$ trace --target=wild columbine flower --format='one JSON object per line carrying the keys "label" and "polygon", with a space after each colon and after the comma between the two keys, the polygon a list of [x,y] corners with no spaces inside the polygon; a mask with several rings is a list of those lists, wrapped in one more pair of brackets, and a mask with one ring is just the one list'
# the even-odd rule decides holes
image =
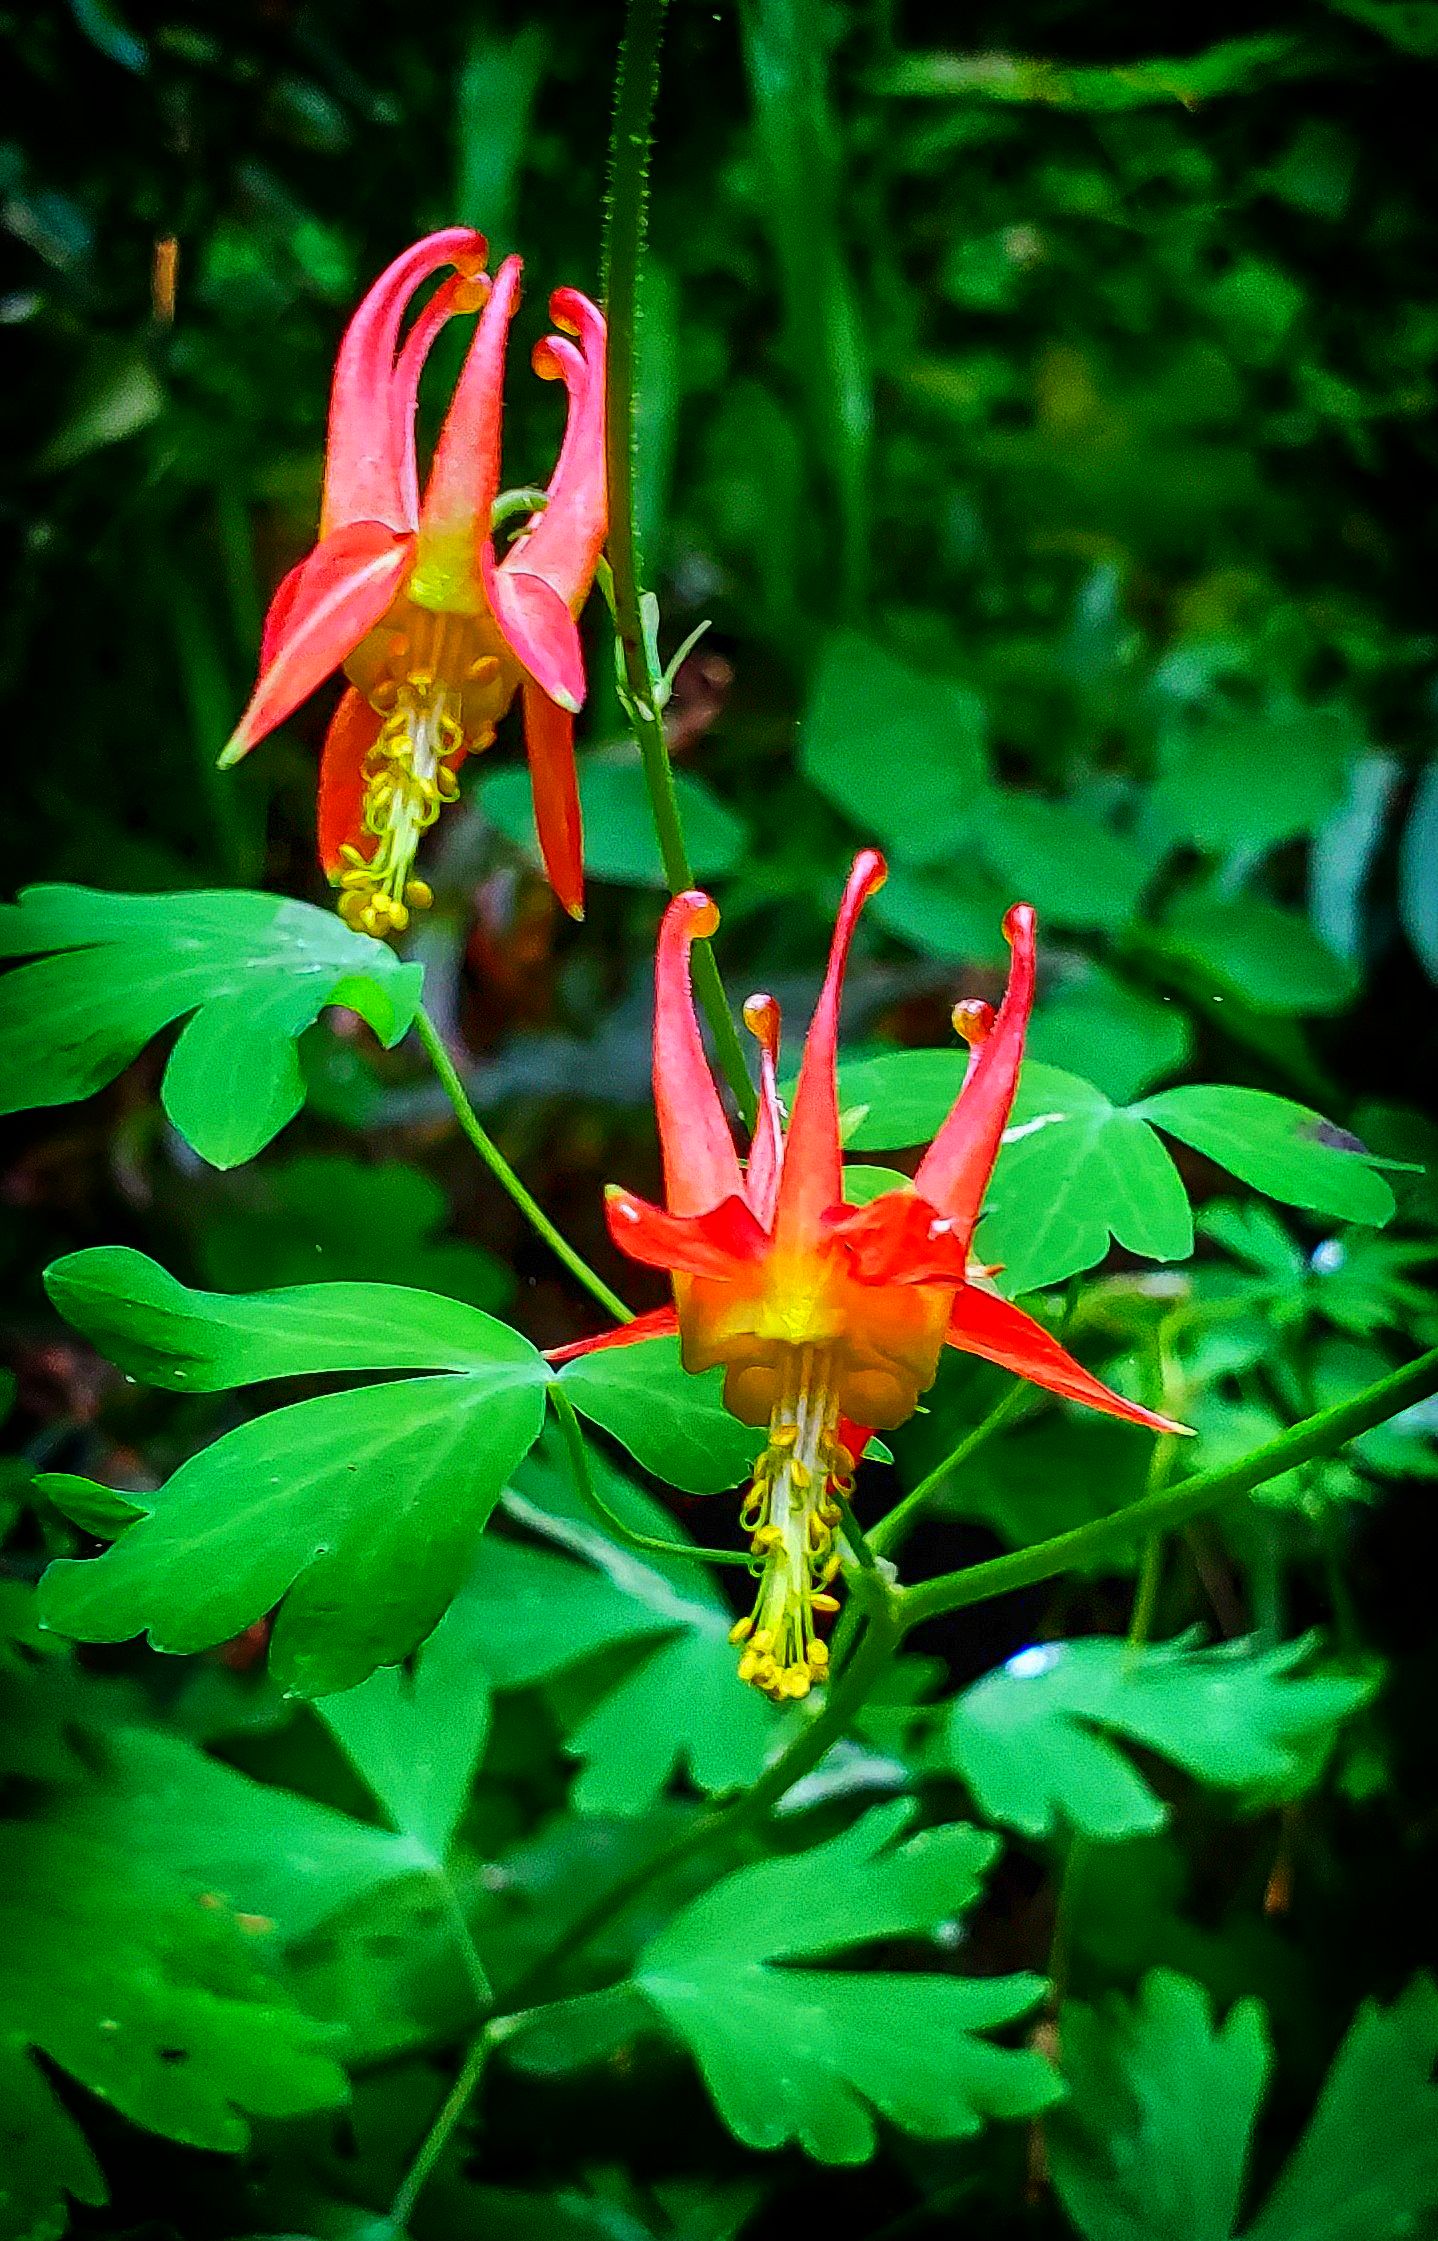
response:
{"label": "wild columbine flower", "polygon": [[[490,525],[499,491],[503,372],[508,329],[519,299],[520,259],[510,256],[490,280],[484,236],[454,227],[431,235],[400,255],[365,296],[340,345],[333,382],[319,542],[278,587],[265,622],[257,687],[221,761],[235,763],[341,666],[350,680],[325,739],[319,790],[319,850],[347,923],[379,936],[403,928],[431,891],[411,874],[419,838],[458,791],[457,764],[488,747],[517,690],[521,695],[540,846],[553,889],[573,916],[583,915],[582,836],[573,751],[573,718],[585,698],[585,676],[576,619],[590,588],[606,532],[604,319],[594,305],[572,288],[555,292],[549,311],[563,332],[540,341],[532,360],[539,375],[566,383],[569,418],[545,503],[497,562]],[[421,373],[433,341],[451,315],[477,310],[477,324],[420,499],[414,417]],[[452,269],[400,339],[406,310],[418,287],[446,267]]]}
{"label": "wild columbine flower", "polygon": [[975,1052],[960,1096],[908,1185],[860,1206],[845,1204],[836,1074],[839,1011],[847,954],[861,908],[886,877],[883,857],[870,850],[856,858],[839,911],[825,979],[809,1031],[787,1128],[777,1092],[780,1015],[771,997],[752,997],[744,1016],[760,1047],[760,1108],[746,1169],[741,1166],[701,1039],[690,979],[689,948],[718,925],[710,898],[692,891],[669,904],[659,935],[656,970],[654,1090],[668,1206],[662,1210],[615,1186],[606,1195],[613,1239],[634,1260],[672,1272],[674,1306],[566,1350],[558,1358],[678,1330],[689,1371],[723,1367],[725,1404],[741,1421],[770,1431],[740,1516],[761,1571],[755,1609],[733,1629],[742,1675],[776,1699],[803,1697],[829,1664],[815,1618],[835,1609],[836,1531],[868,1433],[905,1422],[934,1378],[944,1344],[992,1361],[1061,1396],[1163,1432],[1183,1429],[1116,1394],[1081,1366],[1039,1323],[1000,1296],[971,1256],[972,1238],[1012,1104],[1035,985],[1035,912],[1015,904],[1003,923],[1013,953],[1007,991],[999,1011],[976,999],[956,1006],[953,1024]]}

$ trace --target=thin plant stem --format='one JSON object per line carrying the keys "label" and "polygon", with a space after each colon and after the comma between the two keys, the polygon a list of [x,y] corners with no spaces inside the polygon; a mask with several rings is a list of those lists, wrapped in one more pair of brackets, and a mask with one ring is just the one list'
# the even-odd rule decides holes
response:
{"label": "thin plant stem", "polygon": [[1378,1424],[1438,1392],[1438,1351],[1437,1347],[1346,1400],[1307,1418],[1240,1459],[1149,1494],[1116,1512],[1022,1550],[902,1591],[904,1628],[1062,1574],[1134,1538],[1178,1526],[1225,1501],[1235,1499],[1289,1469],[1330,1453]]}
{"label": "thin plant stem", "polygon": [[1144,1547],[1126,1643],[1128,1655],[1135,1657],[1144,1649],[1150,1637],[1162,1578],[1164,1555],[1164,1536],[1155,1532],[1147,1540]]}
{"label": "thin plant stem", "polygon": [[594,1482],[583,1432],[573,1405],[557,1381],[548,1387],[548,1397],[559,1422],[571,1469],[572,1482],[582,1502],[615,1538],[636,1550],[695,1561],[747,1568],[752,1560],[747,1553],[676,1543],[632,1529],[603,1499]]}
{"label": "thin plant stem", "polygon": [[953,1474],[963,1467],[980,1447],[1017,1414],[1027,1401],[1029,1389],[1016,1379],[993,1407],[925,1477],[890,1511],[869,1530],[870,1546],[876,1555],[890,1555],[906,1536],[922,1510]]}
{"label": "thin plant stem", "polygon": [[394,2236],[403,2235],[418,2198],[464,2114],[483,2075],[493,2045],[488,2026],[473,2039],[464,2062],[393,2199],[388,2216],[389,2231]]}
{"label": "thin plant stem", "polygon": [[[629,0],[616,84],[604,265],[608,328],[606,453],[609,521],[608,540],[616,631],[666,883],[674,896],[692,889],[695,881],[684,835],[652,660],[643,623],[642,566],[636,529],[634,480],[636,359],[639,286],[647,213],[649,158],[666,0]],[[753,1126],[757,1102],[740,1038],[708,941],[694,944],[694,985],[711,1031],[718,1061],[747,1125]]]}
{"label": "thin plant stem", "polygon": [[878,1561],[870,1541],[860,1525],[849,1500],[831,1486],[830,1497],[835,1503],[841,1514],[843,1536],[860,1567],[870,1573],[878,1571]]}
{"label": "thin plant stem", "polygon": [[504,1157],[480,1121],[437,1027],[421,1006],[416,1012],[414,1026],[466,1137],[509,1197],[572,1275],[607,1312],[622,1324],[633,1320],[633,1313],[562,1235]]}
{"label": "thin plant stem", "polygon": [[494,2003],[493,1987],[456,1891],[447,1871],[441,1866],[435,1870],[435,1884],[441,1895],[451,1926],[456,1946],[463,1962],[478,2012],[484,2015]]}

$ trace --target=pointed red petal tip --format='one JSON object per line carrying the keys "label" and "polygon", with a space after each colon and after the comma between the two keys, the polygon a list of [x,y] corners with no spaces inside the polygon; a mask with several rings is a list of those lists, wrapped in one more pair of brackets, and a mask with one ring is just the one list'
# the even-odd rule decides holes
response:
{"label": "pointed red petal tip", "polygon": [[781,1013],[777,1000],[767,993],[760,992],[750,996],[743,1005],[743,1019],[746,1027],[760,1045],[765,1056],[777,1066],[781,1025]]}
{"label": "pointed red petal tip", "polygon": [[412,429],[398,428],[391,403],[400,330],[408,305],[419,285],[447,264],[469,275],[481,270],[488,255],[485,238],[471,228],[443,228],[414,244],[386,268],[364,296],[341,340],[332,383],[320,534],[356,520],[377,520],[395,529],[408,527],[406,449],[413,442]]}
{"label": "pointed red petal tip", "polygon": [[982,999],[965,999],[956,1004],[951,1015],[953,1027],[960,1038],[972,1047],[979,1048],[984,1044],[993,1028],[995,1015],[993,1006]]}
{"label": "pointed red petal tip", "polygon": [[661,938],[670,923],[692,941],[712,938],[720,923],[720,913],[712,898],[701,890],[688,890],[675,897],[666,909],[665,927],[661,929]]}

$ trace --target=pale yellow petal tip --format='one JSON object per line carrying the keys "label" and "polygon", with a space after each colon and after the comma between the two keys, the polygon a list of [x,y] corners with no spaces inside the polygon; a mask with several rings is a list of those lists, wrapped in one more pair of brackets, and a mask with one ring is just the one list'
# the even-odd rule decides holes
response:
{"label": "pale yellow petal tip", "polygon": [[572,716],[577,716],[581,712],[582,701],[563,688],[557,688],[550,691],[550,697],[557,706]]}
{"label": "pale yellow petal tip", "polygon": [[221,770],[229,769],[238,763],[249,750],[249,743],[237,733],[231,737],[217,759],[217,768]]}

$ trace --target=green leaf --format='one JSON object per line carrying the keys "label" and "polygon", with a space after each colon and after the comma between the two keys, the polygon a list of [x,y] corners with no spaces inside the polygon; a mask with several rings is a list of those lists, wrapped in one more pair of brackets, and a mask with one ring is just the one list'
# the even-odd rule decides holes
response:
{"label": "green leaf", "polygon": [[1438,2093],[1432,2078],[1438,2051],[1438,1990],[1427,1976],[1416,1978],[1386,2011],[1370,2000],[1361,2007],[1332,2064],[1311,2122],[1249,2231],[1248,2241],[1398,2241],[1438,2208]]}
{"label": "green leaf", "polygon": [[1221,2031],[1213,2030],[1204,1990],[1183,1976],[1157,1969],[1149,1974],[1133,2007],[1114,1999],[1101,2011],[1070,2003],[1062,2013],[1062,2043],[1072,2099],[1051,2123],[1050,2150],[1055,2186],[1069,2216],[1086,2241],[1230,2241],[1236,2229],[1250,2144],[1271,2061],[1263,2007],[1251,1999],[1236,2004]]}
{"label": "green leaf", "polygon": [[972,1907],[997,1850],[996,1841],[962,1825],[930,1829],[897,1844],[914,1808],[904,1802],[876,1809],[832,1841],[803,1853],[742,1868],[694,1900],[644,1949],[633,1980],[697,2060],[724,2122],[747,2147],[773,2150],[793,2140],[818,2161],[841,2164],[864,2162],[876,2149],[875,2114],[923,2137],[956,2138],[976,2133],[985,2118],[1030,2116],[1058,2098],[1059,2082],[1043,2056],[993,2047],[974,2034],[1010,2023],[1031,2009],[1044,1987],[1034,1976],[969,1979],[932,1973],[902,1974],[796,1967],[878,1940],[932,1933]]}
{"label": "green leaf", "polygon": [[1062,984],[1039,1004],[1031,1021],[1026,1047],[1032,1061],[1078,1070],[1116,1103],[1127,1102],[1157,1078],[1183,1069],[1192,1053],[1192,1031],[1186,1010],[1172,999],[1158,1000],[1140,993],[1093,966],[1080,977]]}
{"label": "green leaf", "polygon": [[1364,734],[1348,708],[1288,706],[1242,714],[1220,709],[1201,721],[1181,720],[1160,737],[1160,776],[1151,798],[1152,813],[1168,834],[1223,856],[1236,849],[1260,852],[1320,828],[1342,802],[1349,771],[1366,745]]}
{"label": "green leaf", "polygon": [[897,863],[871,902],[870,914],[888,933],[925,953],[947,961],[971,961],[999,966],[1007,955],[1001,928],[1009,898],[1002,887],[971,854],[930,870],[916,871]]}
{"label": "green leaf", "polygon": [[[1070,1417],[1049,1412],[985,1445],[945,1485],[938,1501],[944,1515],[978,1519],[1014,1548],[1026,1547],[1119,1510],[1144,1493],[1151,1450],[1124,1425],[1085,1410]],[[1109,1573],[1130,1563],[1131,1556],[1108,1549],[1098,1561],[1098,1570]]]}
{"label": "green leaf", "polygon": [[[500,1688],[526,1686],[572,1670],[603,1651],[631,1645],[642,1652],[641,1661],[602,1669],[602,1682],[565,1721],[567,1749],[583,1763],[572,1801],[584,1814],[643,1814],[682,1767],[707,1795],[739,1789],[758,1778],[780,1725],[772,1706],[736,1678],[737,1653],[727,1637],[735,1615],[702,1563],[644,1555],[614,1543],[578,1505],[567,1480],[541,1453],[521,1473],[521,1492],[506,1497],[507,1514],[566,1554],[494,1538],[484,1544],[473,1580],[452,1614]],[[683,1542],[687,1537],[672,1518],[594,1456],[591,1461],[605,1500],[635,1528]]]}
{"label": "green leaf", "polygon": [[574,1408],[618,1440],[642,1466],[681,1491],[698,1495],[722,1492],[749,1478],[764,1441],[763,1433],[740,1424],[723,1409],[723,1370],[693,1375],[683,1369],[678,1338],[659,1338],[604,1350],[569,1361],[558,1374]]}
{"label": "green leaf", "polygon": [[1111,1841],[1152,1832],[1166,1820],[1166,1808],[1113,1740],[1120,1738],[1161,1755],[1203,1782],[1228,1788],[1277,1787],[1289,1795],[1316,1772],[1315,1751],[1372,1692],[1373,1681],[1334,1674],[1292,1676],[1314,1646],[1310,1637],[1260,1653],[1241,1643],[1196,1651],[1184,1641],[1132,1650],[1123,1640],[1101,1638],[1044,1644],[1025,1649],[954,1701],[946,1734],[949,1757],[985,1814],[1032,1837],[1050,1836],[1062,1821],[1094,1840]]}
{"label": "green leaf", "polygon": [[841,1126],[846,1148],[851,1152],[901,1149],[929,1142],[943,1123],[963,1087],[969,1054],[957,1048],[896,1051],[842,1065],[839,1074]]}
{"label": "green leaf", "polygon": [[253,1934],[293,1943],[369,1891],[425,1869],[428,1860],[419,1845],[286,1789],[254,1780],[175,1735],[130,1726],[107,1731],[99,1741],[89,1781],[79,1786],[56,1817],[66,1834],[115,1849],[116,1855],[142,1860],[208,1911],[218,1908],[244,1917]]}
{"label": "green leaf", "polygon": [[468,1613],[468,1591],[464,1589],[419,1651],[412,1668],[384,1667],[354,1688],[323,1699],[316,1709],[399,1833],[425,1865],[442,1868],[465,1807],[490,1729],[490,1685],[487,1670],[477,1659]]}
{"label": "green leaf", "polygon": [[255,1168],[223,1185],[198,1214],[197,1254],[202,1275],[217,1290],[243,1292],[314,1281],[386,1281],[459,1298],[490,1312],[503,1307],[513,1291],[513,1278],[500,1261],[476,1245],[438,1235],[449,1222],[449,1205],[439,1183],[418,1168],[400,1161],[372,1163],[335,1154],[315,1154]]}
{"label": "green leaf", "polygon": [[1013,791],[992,791],[978,807],[975,833],[984,855],[1008,893],[1031,901],[1044,921],[1060,927],[1117,932],[1134,918],[1143,892],[1159,867],[1156,859],[1071,805]]}
{"label": "green leaf", "polygon": [[1204,1990],[1188,1978],[1158,1969],[1146,1978],[1135,2003],[1111,2000],[1098,2010],[1072,2003],[1062,2014],[1062,2044],[1072,2096],[1049,2128],[1051,2161],[1058,2197],[1085,2241],[1231,2241],[1242,2225],[1247,2241],[1398,2241],[1417,2233],[1438,2206],[1438,2095],[1431,2078],[1438,2049],[1438,1992],[1428,1977],[1417,1977],[1387,2010],[1365,2002],[1336,2054],[1309,2126],[1250,2224],[1242,2224],[1242,2198],[1253,2133],[1270,2068],[1269,2038],[1262,2006],[1246,1999],[1215,2030]]}
{"label": "green leaf", "polygon": [[1002,1265],[1004,1290],[1015,1295],[1050,1284],[1103,1260],[1112,1239],[1133,1252],[1158,1261],[1184,1260],[1193,1248],[1192,1218],[1186,1193],[1174,1163],[1139,1113],[1116,1107],[1092,1085],[1056,1069],[1026,1064],[985,1209],[978,1249],[984,1259]]}
{"label": "green leaf", "polygon": [[[663,889],[667,883],[654,831],[645,778],[637,749],[628,743],[579,758],[578,766],[587,873],[598,880]],[[676,771],[674,780],[693,872],[698,879],[710,879],[732,870],[742,857],[749,839],[746,826],[700,778]],[[538,866],[540,862],[529,776],[523,766],[496,770],[480,781],[479,798],[484,812],[501,832]]]}
{"label": "green leaf", "polygon": [[0,1112],[78,1101],[107,1085],[163,1027],[192,1014],[168,1061],[161,1090],[166,1111],[179,1133],[212,1165],[227,1169],[253,1157],[300,1111],[305,1090],[295,1042],[327,1005],[342,1004],[360,1013],[387,1048],[406,1033],[420,998],[422,969],[401,962],[386,945],[349,930],[336,915],[299,902],[251,892],[123,896],[61,885],[26,889],[17,905],[0,907],[0,957],[37,958],[0,982]]}
{"label": "green leaf", "polygon": [[432,1630],[470,1566],[483,1528],[511,1472],[539,1434],[549,1371],[531,1344],[504,1325],[460,1303],[388,1286],[320,1285],[237,1298],[188,1290],[142,1256],[116,1247],[68,1257],[51,1270],[52,1295],[89,1335],[102,1335],[131,1373],[177,1390],[208,1391],[287,1373],[427,1367],[433,1374],[322,1395],[247,1421],[183,1464],[160,1492],[135,1499],[147,1512],[99,1559],[52,1564],[41,1587],[44,1623],[83,1641],[119,1641],[145,1631],[156,1648],[182,1654],[227,1641],[282,1602],[271,1645],[272,1671],[289,1692],[313,1696],[356,1685],[378,1666],[399,1662]]}
{"label": "green leaf", "polygon": [[251,2117],[283,2118],[334,2105],[345,2098],[346,2082],[330,2051],[333,2033],[300,2014],[261,1958],[258,1939],[224,1905],[206,1908],[143,1849],[41,1822],[8,1825],[0,1849],[0,2137],[7,2149],[0,2172],[0,2234],[58,2234],[64,2229],[63,2192],[95,2205],[104,2201],[103,2180],[77,2129],[27,2055],[38,2052],[137,2124],[189,2146],[234,2153],[246,2148]]}
{"label": "green leaf", "polygon": [[498,1360],[528,1365],[535,1350],[507,1326],[459,1301],[387,1284],[322,1283],[236,1296],[187,1288],[147,1256],[128,1247],[96,1247],[65,1256],[45,1271],[46,1288],[58,1312],[129,1375],[147,1384],[190,1393],[214,1392],[278,1377],[388,1369],[479,1370]]}
{"label": "green leaf", "polygon": [[[10,2044],[7,2035],[0,2045],[0,2241],[59,2241],[71,2229],[66,2200],[101,2208],[109,2201],[104,2176],[77,2124],[57,2099],[23,2044]],[[0,1961],[0,2008],[4,2007],[4,1963]]]}
{"label": "green leaf", "polygon": [[829,639],[821,655],[800,733],[800,762],[808,780],[867,835],[878,837],[906,866],[942,866],[972,838],[974,797],[988,779],[983,704],[966,685],[913,669],[873,641],[845,631]]}
{"label": "green leaf", "polygon": [[1332,1012],[1344,1008],[1358,991],[1357,969],[1328,949],[1303,918],[1255,895],[1231,896],[1212,890],[1195,889],[1177,897],[1165,916],[1159,937],[1170,954],[1196,967],[1207,981],[1256,1012],[1282,1015]]}
{"label": "green leaf", "polygon": [[1394,1213],[1393,1191],[1362,1150],[1347,1142],[1320,1115],[1290,1100],[1256,1089],[1185,1084],[1150,1097],[1132,1109],[1272,1198],[1329,1218],[1383,1225]]}

